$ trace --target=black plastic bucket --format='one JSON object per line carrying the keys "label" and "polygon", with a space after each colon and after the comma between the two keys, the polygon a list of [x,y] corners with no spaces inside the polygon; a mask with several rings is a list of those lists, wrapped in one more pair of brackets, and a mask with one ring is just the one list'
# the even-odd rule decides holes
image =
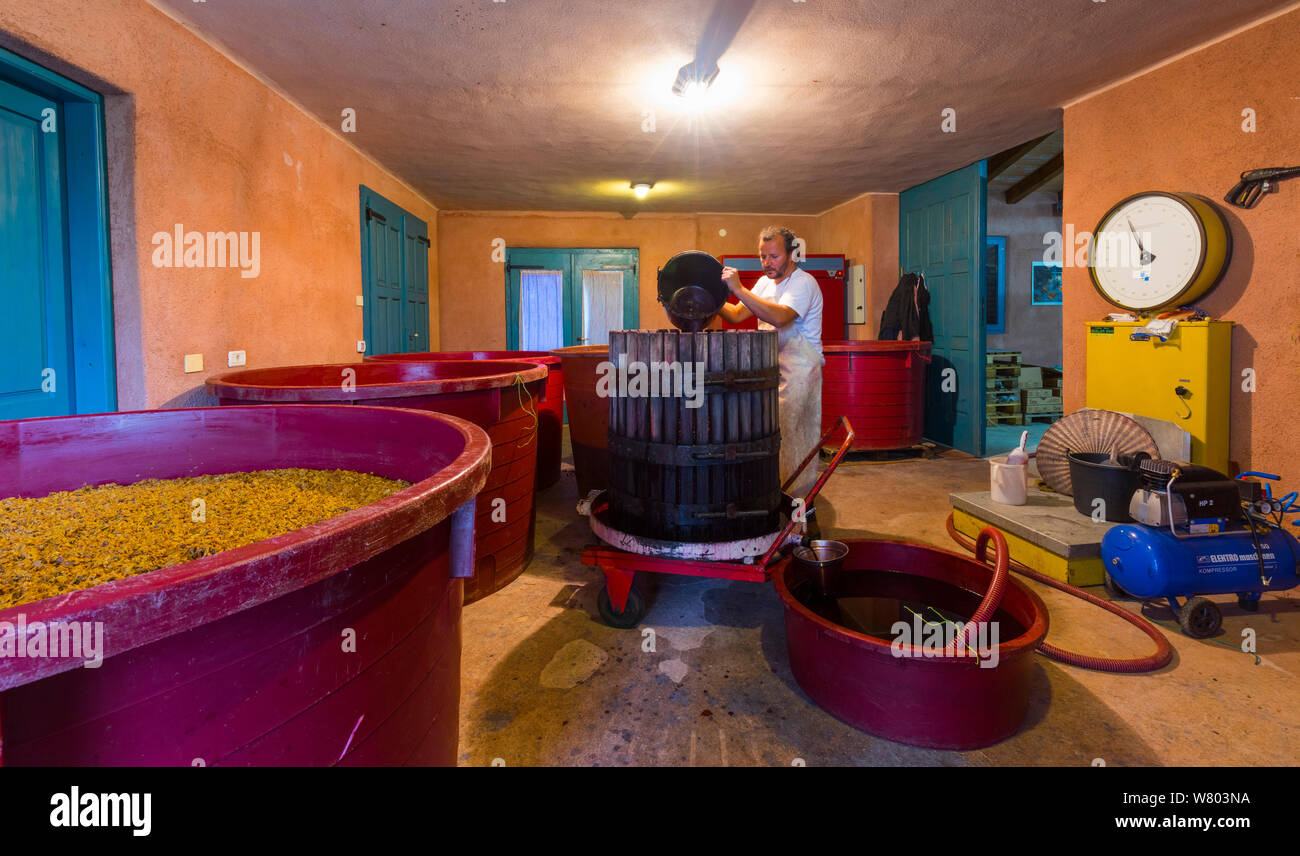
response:
{"label": "black plastic bucket", "polygon": [[698,332],[704,329],[726,301],[730,290],[721,278],[723,266],[714,256],[700,251],[687,251],[674,255],[658,272],[658,299],[672,323],[681,330],[688,332]]}
{"label": "black plastic bucket", "polygon": [[1132,522],[1129,507],[1132,496],[1139,487],[1139,473],[1134,469],[1112,462],[1108,453],[1083,453],[1069,452],[1068,456],[1075,508],[1081,514],[1092,516],[1097,509],[1094,504],[1097,499],[1103,500],[1104,519],[1110,522]]}

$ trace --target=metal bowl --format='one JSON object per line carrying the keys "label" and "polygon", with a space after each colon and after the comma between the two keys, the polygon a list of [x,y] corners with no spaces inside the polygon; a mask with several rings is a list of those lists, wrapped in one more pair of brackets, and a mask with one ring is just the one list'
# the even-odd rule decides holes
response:
{"label": "metal bowl", "polygon": [[849,549],[847,544],[833,540],[813,540],[808,545],[796,547],[792,554],[794,562],[806,568],[823,596],[831,596],[835,588],[835,581]]}

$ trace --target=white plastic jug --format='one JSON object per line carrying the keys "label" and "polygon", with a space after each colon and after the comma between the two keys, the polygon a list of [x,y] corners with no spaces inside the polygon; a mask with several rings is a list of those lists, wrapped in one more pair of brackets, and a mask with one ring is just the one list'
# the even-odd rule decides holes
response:
{"label": "white plastic jug", "polygon": [[990,458],[990,485],[991,497],[995,502],[1011,505],[1025,505],[1027,501],[1028,464],[1008,464],[1005,456]]}

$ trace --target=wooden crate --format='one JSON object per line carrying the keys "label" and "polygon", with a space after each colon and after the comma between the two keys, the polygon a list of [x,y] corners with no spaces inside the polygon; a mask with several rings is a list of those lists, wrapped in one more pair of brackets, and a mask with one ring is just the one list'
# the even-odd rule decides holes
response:
{"label": "wooden crate", "polygon": [[986,351],[986,363],[989,365],[1014,365],[1019,366],[1021,362],[1022,352],[1016,351]]}
{"label": "wooden crate", "polygon": [[1061,386],[1062,373],[1049,367],[1022,365],[1019,372],[1020,384],[1021,388],[1042,388],[1059,390]]}
{"label": "wooden crate", "polygon": [[1063,409],[1062,399],[1058,390],[1028,389],[1020,389],[1019,394],[1019,399],[1023,412],[1027,414],[1034,413],[1060,413]]}
{"label": "wooden crate", "polygon": [[1021,406],[1018,401],[999,402],[986,400],[986,425],[990,426],[1002,424],[1022,424],[1022,416]]}
{"label": "wooden crate", "polygon": [[1063,415],[1061,383],[1061,371],[1052,368],[1040,366],[1021,366],[1018,377],[1018,392],[1021,406],[1022,424],[1047,423],[1053,422]]}

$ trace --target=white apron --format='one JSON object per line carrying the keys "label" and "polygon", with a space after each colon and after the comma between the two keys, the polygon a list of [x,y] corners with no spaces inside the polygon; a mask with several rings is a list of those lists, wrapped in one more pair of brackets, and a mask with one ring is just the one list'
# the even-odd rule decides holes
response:
{"label": "white apron", "polygon": [[[780,454],[779,466],[782,483],[792,474],[821,437],[822,367],[824,363],[823,355],[809,340],[795,333],[780,343],[779,356],[780,381],[779,388]],[[791,496],[801,498],[811,489],[818,475],[818,460],[815,456],[798,480],[787,491]]]}

